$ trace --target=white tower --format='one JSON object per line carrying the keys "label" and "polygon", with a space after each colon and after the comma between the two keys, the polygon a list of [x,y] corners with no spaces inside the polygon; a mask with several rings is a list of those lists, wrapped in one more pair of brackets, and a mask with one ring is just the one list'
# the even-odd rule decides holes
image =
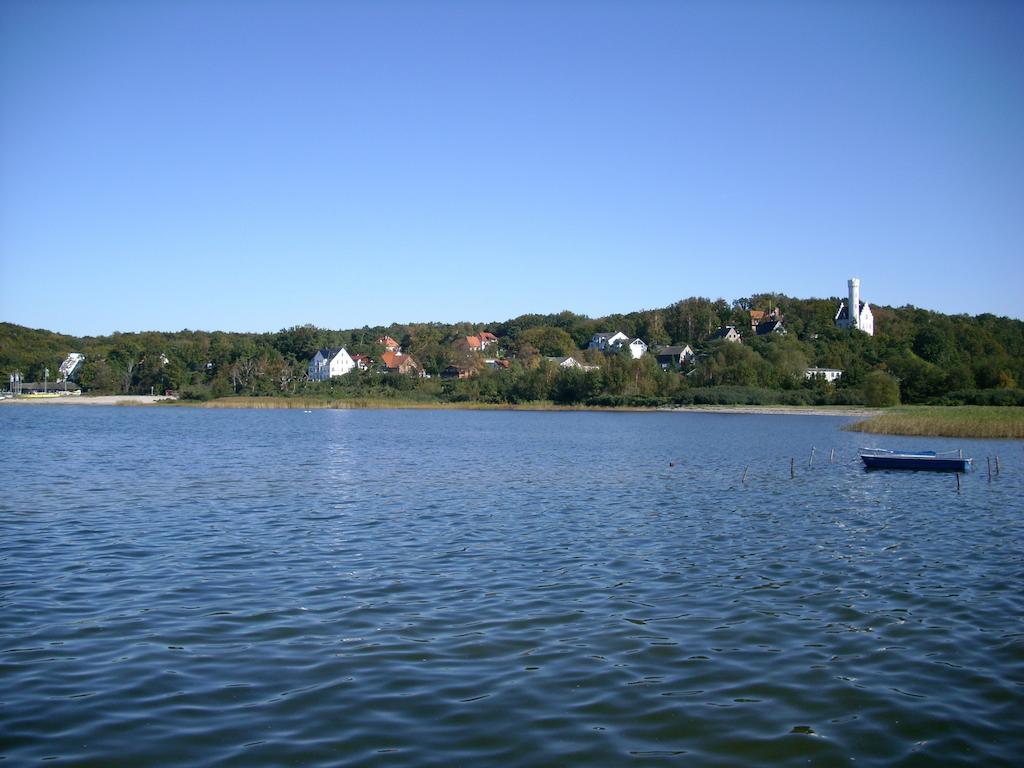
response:
{"label": "white tower", "polygon": [[859,278],[849,278],[848,283],[849,294],[848,315],[851,328],[860,328],[860,282]]}

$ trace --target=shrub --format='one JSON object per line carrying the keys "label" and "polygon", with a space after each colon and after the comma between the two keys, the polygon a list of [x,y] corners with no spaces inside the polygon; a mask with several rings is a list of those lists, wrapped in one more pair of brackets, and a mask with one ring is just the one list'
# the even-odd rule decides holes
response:
{"label": "shrub", "polygon": [[866,376],[863,388],[865,404],[871,407],[888,407],[900,404],[899,389],[899,383],[897,379],[884,371],[876,370]]}

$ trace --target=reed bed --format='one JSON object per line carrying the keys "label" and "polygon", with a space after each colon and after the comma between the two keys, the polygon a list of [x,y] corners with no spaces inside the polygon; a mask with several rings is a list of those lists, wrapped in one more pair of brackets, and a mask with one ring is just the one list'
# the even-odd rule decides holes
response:
{"label": "reed bed", "polygon": [[1024,407],[982,406],[904,406],[885,411],[865,420],[848,425],[847,429],[864,433],[918,436],[934,436],[967,438],[1024,439]]}

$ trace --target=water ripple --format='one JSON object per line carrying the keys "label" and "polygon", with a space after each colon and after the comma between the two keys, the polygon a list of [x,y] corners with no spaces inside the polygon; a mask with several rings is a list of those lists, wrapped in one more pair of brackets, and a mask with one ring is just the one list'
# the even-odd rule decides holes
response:
{"label": "water ripple", "polygon": [[[85,765],[548,765],[695,764],[704,766],[892,763],[1014,765],[1024,751],[1020,714],[1024,709],[1024,521],[1024,451],[1010,460],[1010,444],[972,443],[974,454],[1003,453],[1001,477],[991,484],[968,474],[958,495],[946,476],[866,474],[855,465],[857,438],[836,429],[842,420],[728,415],[403,412],[211,412],[186,410],[67,408],[0,409],[12,455],[41,457],[32,463],[0,465],[0,760],[16,764],[53,760]],[[789,457],[808,455],[810,445],[836,447],[837,462],[802,466],[790,480]],[[748,448],[770,433],[772,453]]]}

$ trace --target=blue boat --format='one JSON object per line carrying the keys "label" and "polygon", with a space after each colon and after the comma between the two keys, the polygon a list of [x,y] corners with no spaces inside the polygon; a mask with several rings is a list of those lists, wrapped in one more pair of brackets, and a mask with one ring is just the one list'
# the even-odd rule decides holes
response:
{"label": "blue boat", "polygon": [[961,451],[936,452],[932,451],[905,451],[878,449],[861,449],[860,455],[867,469],[915,470],[965,472],[969,471],[972,463],[972,458],[964,458]]}

